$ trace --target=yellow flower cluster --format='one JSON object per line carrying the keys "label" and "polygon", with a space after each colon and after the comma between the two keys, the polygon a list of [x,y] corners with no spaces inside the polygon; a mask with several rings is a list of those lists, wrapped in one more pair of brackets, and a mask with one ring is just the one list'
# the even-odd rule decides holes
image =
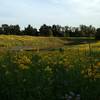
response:
{"label": "yellow flower cluster", "polygon": [[33,62],[30,61],[32,60],[28,58],[28,57],[24,55],[22,56],[18,56],[20,57],[15,56],[15,61],[14,61],[17,65],[18,63],[19,68],[24,69],[28,69],[29,67],[27,66]]}

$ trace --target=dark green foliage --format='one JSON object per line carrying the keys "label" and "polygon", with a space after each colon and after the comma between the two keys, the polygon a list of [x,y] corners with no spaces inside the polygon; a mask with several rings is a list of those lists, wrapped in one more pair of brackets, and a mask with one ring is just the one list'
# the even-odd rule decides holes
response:
{"label": "dark green foliage", "polygon": [[42,25],[39,30],[35,28],[34,28],[30,25],[29,25],[22,30],[21,30],[19,25],[11,25],[3,24],[0,28],[0,34],[11,35],[24,35],[39,36],[48,36],[63,37],[96,37],[96,39],[99,39],[100,36],[99,35],[100,31],[99,33],[99,27],[96,31],[96,28],[91,25],[89,26],[83,25],[78,26],[80,27],[74,27],[64,26],[64,27],[59,25],[55,25],[49,26],[45,24]]}
{"label": "dark green foliage", "polygon": [[96,32],[96,39],[99,40],[100,40],[100,28],[98,28]]}
{"label": "dark green foliage", "polygon": [[39,32],[40,30],[40,36],[53,36],[52,30],[50,26],[47,26],[45,23],[44,25],[40,27]]}
{"label": "dark green foliage", "polygon": [[33,26],[29,25],[27,26],[29,27],[25,28],[24,33],[26,35],[36,36],[37,34],[37,29],[32,27]]}
{"label": "dark green foliage", "polygon": [[[9,53],[0,58],[0,100],[65,100],[63,97],[67,94],[71,94],[69,93],[74,92],[75,95],[79,94],[81,96],[81,100],[99,100],[100,98],[100,79],[92,80],[88,78],[86,78],[81,74],[81,70],[84,64],[84,62],[78,61],[81,59],[77,59],[76,62],[72,62],[74,65],[74,67],[67,69],[69,68],[65,68],[63,64],[57,64],[53,65],[53,64],[48,65],[46,61],[42,61],[40,56],[36,54],[32,54],[30,53],[29,55],[24,54],[25,55],[18,53],[14,54]],[[28,69],[21,69],[21,67],[18,67],[20,66],[13,61],[17,58],[15,58],[13,57],[17,54],[17,56],[21,55],[21,59],[24,55],[30,58],[32,62],[30,63],[32,64],[28,64]],[[61,57],[57,57],[56,61],[57,60],[60,61]],[[19,57],[18,59],[20,59]],[[31,57],[30,56],[31,54]]]}

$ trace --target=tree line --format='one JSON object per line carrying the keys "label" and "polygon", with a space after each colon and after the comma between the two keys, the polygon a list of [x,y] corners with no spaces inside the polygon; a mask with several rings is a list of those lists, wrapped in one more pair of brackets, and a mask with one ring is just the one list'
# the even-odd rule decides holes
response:
{"label": "tree line", "polygon": [[83,25],[78,26],[80,27],[70,27],[68,26],[54,25],[51,26],[44,24],[39,28],[39,31],[38,29],[33,27],[34,26],[29,25],[22,30],[21,29],[19,25],[14,25],[2,24],[0,28],[0,34],[9,35],[23,35],[38,36],[48,36],[63,37],[96,37],[96,39],[100,39],[100,28],[96,28],[91,25],[89,26]]}

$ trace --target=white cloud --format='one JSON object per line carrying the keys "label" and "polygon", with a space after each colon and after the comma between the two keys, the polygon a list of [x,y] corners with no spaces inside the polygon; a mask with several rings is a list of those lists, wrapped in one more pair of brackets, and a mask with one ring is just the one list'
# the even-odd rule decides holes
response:
{"label": "white cloud", "polygon": [[38,25],[45,23],[48,24],[67,24],[75,25],[84,24],[90,24],[99,25],[100,11],[100,0],[0,0],[0,22],[16,23],[23,24],[33,24],[31,23]]}
{"label": "white cloud", "polygon": [[88,14],[89,12],[92,13],[99,13],[100,7],[100,0],[47,0],[50,2],[54,4],[56,5],[54,6],[59,5],[60,5],[64,8],[74,9],[73,10],[73,12],[78,12],[82,14],[83,13],[84,14]]}

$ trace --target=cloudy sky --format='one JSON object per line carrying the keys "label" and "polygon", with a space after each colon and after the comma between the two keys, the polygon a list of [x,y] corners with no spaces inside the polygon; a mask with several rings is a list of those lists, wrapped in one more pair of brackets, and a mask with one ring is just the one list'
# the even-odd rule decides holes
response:
{"label": "cloudy sky", "polygon": [[28,25],[29,24],[33,25],[34,27],[38,27],[44,23],[48,25],[57,24],[64,25],[77,26],[81,24],[91,25],[89,24],[91,24],[97,27],[99,27],[100,25],[100,0],[0,0],[0,25],[5,23],[10,24],[18,24],[22,27],[24,27]]}

